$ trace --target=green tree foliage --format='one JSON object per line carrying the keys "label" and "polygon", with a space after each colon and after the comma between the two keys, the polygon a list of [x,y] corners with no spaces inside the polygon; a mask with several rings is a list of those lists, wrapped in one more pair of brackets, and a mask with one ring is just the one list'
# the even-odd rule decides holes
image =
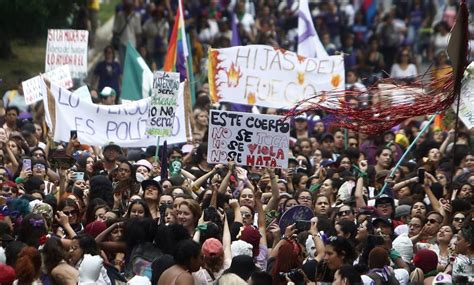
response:
{"label": "green tree foliage", "polygon": [[75,9],[82,2],[86,2],[83,0],[0,0],[0,57],[6,57],[11,56],[10,41],[14,39],[22,39],[27,41],[31,41],[42,37],[46,37],[47,28],[65,28],[69,26],[68,22],[71,19]]}

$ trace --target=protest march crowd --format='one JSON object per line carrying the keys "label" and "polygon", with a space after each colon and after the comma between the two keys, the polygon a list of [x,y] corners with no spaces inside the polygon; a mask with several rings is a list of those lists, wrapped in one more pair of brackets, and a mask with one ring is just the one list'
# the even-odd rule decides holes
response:
{"label": "protest march crowd", "polygon": [[[285,115],[285,109],[246,106],[227,102],[211,103],[207,78],[207,49],[242,45],[259,44],[295,51],[298,44],[298,0],[185,0],[182,5],[195,82],[196,98],[190,114],[192,139],[186,142],[158,146],[151,144],[147,148],[127,147],[111,141],[91,146],[82,141],[80,130],[61,130],[71,135],[69,141],[55,141],[46,123],[43,101],[27,106],[20,86],[4,94],[0,130],[0,284],[315,284],[474,284],[474,151],[472,147],[474,132],[447,114],[430,126],[426,116],[416,116],[385,132],[371,135],[340,128],[332,115],[318,110],[301,114],[284,123],[255,118],[265,115]],[[421,65],[432,65],[434,81],[451,70],[446,49],[459,4],[457,0],[433,1],[374,0],[356,1],[339,0],[335,1],[309,1],[309,9],[323,46],[329,55],[343,54],[345,70],[345,89],[362,91],[382,77],[410,80],[421,74]],[[179,2],[170,0],[142,1],[125,0],[116,7],[113,44],[104,48],[104,59],[95,66],[89,88],[93,103],[108,106],[120,103],[122,96],[121,83],[127,43],[135,47],[151,70],[162,70]],[[80,7],[73,28],[89,30],[89,46],[95,46],[99,0],[92,0]],[[275,160],[243,159],[238,154],[253,128],[289,134],[288,143],[280,133],[276,147],[271,135],[261,137],[260,143],[249,147],[252,153],[273,156]],[[228,144],[233,154],[222,158],[215,148],[219,148],[219,136],[209,130],[240,118],[243,122],[234,142]],[[247,115],[239,118],[212,112],[246,111]],[[361,107],[375,103],[368,97],[361,101],[354,97],[352,103]],[[416,138],[416,143],[395,169],[402,156]]]}

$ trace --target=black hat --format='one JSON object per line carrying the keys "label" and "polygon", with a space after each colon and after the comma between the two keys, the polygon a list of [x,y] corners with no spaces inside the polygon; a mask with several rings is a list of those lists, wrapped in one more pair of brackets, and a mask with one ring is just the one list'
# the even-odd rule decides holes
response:
{"label": "black hat", "polygon": [[146,179],[148,180],[143,180],[141,183],[142,190],[145,191],[148,186],[156,186],[159,192],[161,193],[162,191],[161,186],[158,181],[157,181],[153,179]]}

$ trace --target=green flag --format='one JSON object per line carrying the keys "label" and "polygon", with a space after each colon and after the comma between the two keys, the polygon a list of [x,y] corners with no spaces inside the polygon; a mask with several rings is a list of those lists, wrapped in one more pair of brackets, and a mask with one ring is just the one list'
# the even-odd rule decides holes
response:
{"label": "green flag", "polygon": [[130,100],[139,100],[150,96],[153,80],[153,74],[149,68],[144,60],[133,46],[128,42],[124,64],[124,69],[122,85],[122,90],[121,99]]}

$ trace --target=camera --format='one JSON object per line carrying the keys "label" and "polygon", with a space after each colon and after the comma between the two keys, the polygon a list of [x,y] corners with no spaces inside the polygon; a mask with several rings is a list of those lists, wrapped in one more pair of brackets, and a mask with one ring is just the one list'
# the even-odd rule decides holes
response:
{"label": "camera", "polygon": [[305,281],[304,280],[304,277],[298,268],[295,268],[288,272],[279,272],[279,276],[284,279],[287,277],[292,281],[296,283]]}

